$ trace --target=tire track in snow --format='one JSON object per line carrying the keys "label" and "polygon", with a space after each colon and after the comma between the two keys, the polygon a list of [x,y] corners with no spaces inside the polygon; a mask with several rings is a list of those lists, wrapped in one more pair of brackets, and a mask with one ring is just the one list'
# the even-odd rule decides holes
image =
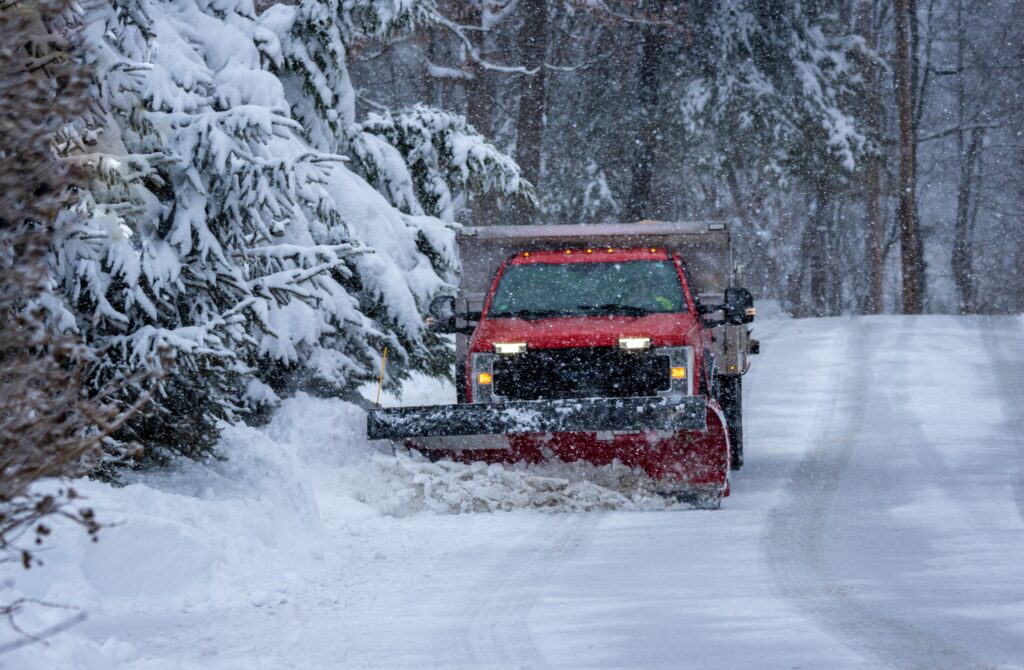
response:
{"label": "tire track in snow", "polygon": [[471,588],[468,600],[462,604],[460,616],[454,621],[449,635],[440,640],[434,655],[439,667],[539,670],[547,668],[548,664],[538,649],[528,623],[529,612],[541,596],[544,588],[562,564],[590,534],[603,515],[595,512],[544,515],[544,521],[529,538],[525,539],[521,550],[512,551]]}
{"label": "tire track in snow", "polygon": [[878,339],[870,320],[850,320],[844,330],[842,348],[846,353],[833,359],[832,374],[837,382],[825,404],[820,405],[814,422],[820,427],[815,444],[795,469],[786,487],[787,500],[770,512],[764,545],[768,565],[780,593],[811,618],[846,641],[852,648],[891,667],[910,668],[970,668],[982,665],[939,638],[896,618],[874,610],[829,573],[824,554],[827,531],[842,527],[845,519],[833,513],[837,492],[858,441],[872,382],[871,347]]}
{"label": "tire track in snow", "polygon": [[1013,493],[1019,515],[1024,521],[1024,412],[1024,342],[1024,331],[1020,317],[982,317],[977,324],[998,390],[998,396],[1007,425],[1004,434],[1013,436],[1018,450],[1015,460],[1016,473],[1012,480]]}

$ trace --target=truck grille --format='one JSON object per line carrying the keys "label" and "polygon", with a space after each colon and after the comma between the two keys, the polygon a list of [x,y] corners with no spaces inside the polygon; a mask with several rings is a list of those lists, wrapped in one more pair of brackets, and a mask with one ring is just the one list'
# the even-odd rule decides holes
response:
{"label": "truck grille", "polygon": [[670,388],[669,357],[648,352],[627,352],[612,348],[569,348],[527,351],[523,354],[496,357],[493,364],[494,394],[512,400],[533,400],[549,398],[573,398],[651,396]]}

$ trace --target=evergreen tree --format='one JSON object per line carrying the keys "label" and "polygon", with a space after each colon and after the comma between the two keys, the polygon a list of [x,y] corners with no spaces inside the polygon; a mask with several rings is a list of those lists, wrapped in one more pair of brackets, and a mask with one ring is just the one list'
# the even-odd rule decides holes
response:
{"label": "evergreen tree", "polygon": [[810,312],[820,315],[837,312],[840,304],[837,249],[834,221],[837,200],[856,186],[855,175],[864,157],[878,148],[874,138],[870,137],[863,103],[865,66],[879,59],[860,36],[854,34],[820,3],[762,3],[746,0],[706,3],[696,25],[701,27],[693,39],[715,44],[715,48],[697,50],[697,58],[681,63],[685,93],[680,102],[682,151],[706,174],[725,186],[744,225],[754,253],[763,257],[779,255],[778,245],[758,249],[780,231],[755,230],[753,212],[763,206],[765,185],[804,193],[807,203],[806,225],[798,232],[799,242],[783,252],[790,255],[783,264],[798,268],[789,279],[792,302],[804,303],[799,297],[807,282],[810,290]]}
{"label": "evergreen tree", "polygon": [[[146,445],[145,460],[160,460],[175,452],[198,457],[212,448],[220,421],[243,418],[273,407],[280,395],[301,388],[339,395],[372,378],[387,345],[397,381],[414,368],[439,372],[442,348],[420,319],[429,298],[451,283],[456,263],[451,222],[456,203],[421,205],[421,194],[461,192],[473,185],[495,185],[510,193],[527,189],[516,168],[473,133],[464,134],[465,150],[492,158],[458,166],[456,155],[435,157],[432,172],[411,168],[399,149],[378,138],[376,154],[353,152],[362,171],[372,170],[384,196],[348,167],[343,152],[366,147],[368,134],[354,119],[354,92],[345,67],[346,48],[354,39],[390,37],[429,18],[430,4],[398,0],[327,2],[308,0],[297,6],[276,5],[258,16],[250,0],[117,0],[88,8],[86,44],[97,73],[95,113],[66,133],[68,159],[91,166],[97,177],[80,205],[88,220],[59,244],[54,264],[77,329],[103,362],[96,386],[154,356],[171,354],[175,361],[150,411],[128,425],[117,437]],[[389,185],[418,174],[436,182],[433,189],[409,187],[397,197]]]}

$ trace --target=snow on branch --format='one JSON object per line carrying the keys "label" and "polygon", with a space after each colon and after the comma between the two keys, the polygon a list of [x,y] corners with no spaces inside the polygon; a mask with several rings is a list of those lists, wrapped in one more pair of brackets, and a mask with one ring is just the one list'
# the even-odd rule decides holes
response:
{"label": "snow on branch", "polygon": [[463,47],[471,62],[482,69],[509,74],[518,74],[531,76],[537,73],[538,68],[528,68],[521,66],[511,66],[498,64],[490,62],[481,55],[471,39],[466,34],[465,27],[460,25],[440,14],[436,14],[434,18],[436,23],[446,28],[462,43]]}
{"label": "snow on branch", "polygon": [[83,218],[55,244],[52,265],[67,330],[79,334],[97,360],[92,386],[132,373],[155,351],[169,351],[173,360],[150,409],[113,438],[119,446],[135,440],[147,446],[143,462],[160,462],[174,452],[200,456],[214,445],[219,424],[264,410],[281,396],[313,381],[320,392],[343,393],[373,376],[384,343],[402,371],[437,369],[444,345],[424,327],[422,315],[433,296],[453,283],[457,266],[452,222],[459,206],[477,190],[532,197],[515,164],[455,115],[424,108],[396,115],[383,113],[357,124],[346,61],[354,45],[366,39],[389,41],[437,18],[432,0],[306,0],[294,6],[276,4],[256,16],[248,0],[158,2],[154,0],[114,0],[84,7],[84,42],[95,71],[95,108],[64,130],[59,148],[70,163],[90,171],[91,180],[75,207]]}
{"label": "snow on branch", "polygon": [[[352,137],[353,155],[372,183],[386,179],[386,166],[372,160],[373,156],[367,149],[376,137],[382,138],[400,154],[403,161],[417,177],[412,184],[414,191],[403,195],[405,200],[414,199],[428,212],[448,221],[454,220],[454,203],[471,191],[494,192],[507,197],[520,197],[535,205],[534,189],[522,176],[517,164],[472,129],[463,117],[422,105],[416,105],[410,110],[399,113],[374,113],[356,127]],[[419,212],[406,210],[414,215]]]}

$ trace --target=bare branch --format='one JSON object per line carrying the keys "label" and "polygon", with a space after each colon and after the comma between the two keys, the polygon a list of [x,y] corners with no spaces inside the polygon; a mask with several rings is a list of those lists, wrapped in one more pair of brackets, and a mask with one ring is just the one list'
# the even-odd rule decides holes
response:
{"label": "bare branch", "polygon": [[460,40],[470,61],[485,70],[514,74],[531,75],[536,74],[537,69],[530,69],[520,66],[509,66],[492,63],[484,59],[464,31],[464,27],[454,22],[442,15],[438,14],[437,19],[438,24],[446,28]]}
{"label": "bare branch", "polygon": [[934,132],[927,135],[922,135],[917,138],[918,143],[940,139],[954,135],[962,131],[973,130],[981,130],[999,128],[1004,126],[994,123],[980,123],[961,126],[957,125]]}
{"label": "bare branch", "polygon": [[[61,161],[53,145],[64,124],[83,115],[89,107],[90,72],[78,61],[73,45],[75,30],[68,0],[36,0],[32,2],[5,2],[0,17],[0,184],[0,360],[0,562],[18,560],[27,568],[34,564],[33,552],[18,545],[28,535],[36,546],[51,534],[45,519],[57,516],[81,525],[92,536],[101,528],[91,509],[83,507],[70,486],[52,494],[34,491],[33,483],[45,478],[74,478],[86,473],[99,461],[101,444],[152,396],[159,374],[155,361],[133,376],[117,378],[95,388],[86,384],[99,364],[72,334],[60,331],[50,289],[51,250],[57,238],[72,234],[73,218],[70,214],[87,162]],[[25,44],[32,58],[25,60]]]}
{"label": "bare branch", "polygon": [[86,620],[88,616],[85,612],[79,611],[65,620],[36,633],[30,633],[23,630],[16,621],[15,616],[26,604],[34,604],[46,607],[64,609],[77,609],[69,606],[45,602],[30,598],[20,598],[0,608],[0,615],[6,617],[11,628],[21,635],[20,639],[0,645],[0,655],[10,652],[30,644],[42,642],[49,638],[73,627]]}
{"label": "bare branch", "polygon": [[629,15],[611,9],[604,0],[589,0],[586,3],[587,7],[593,10],[598,10],[622,22],[636,25],[649,26],[658,26],[672,28],[678,28],[679,26],[677,22],[671,20],[661,19],[651,19]]}

